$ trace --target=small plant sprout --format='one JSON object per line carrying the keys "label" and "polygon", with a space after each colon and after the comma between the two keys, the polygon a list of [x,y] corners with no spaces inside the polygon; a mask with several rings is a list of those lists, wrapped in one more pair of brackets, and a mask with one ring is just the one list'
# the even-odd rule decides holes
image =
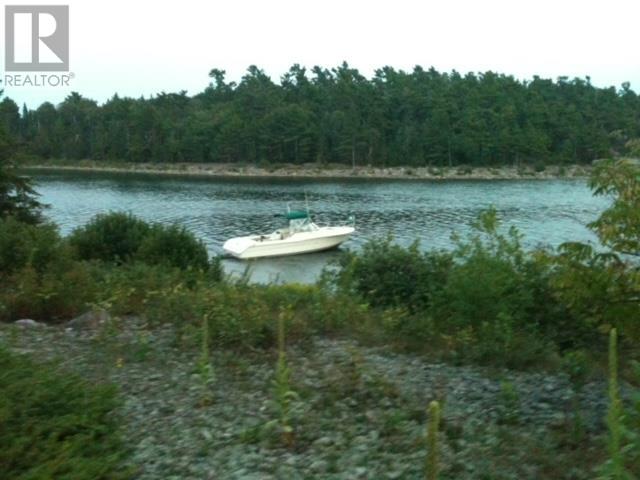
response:
{"label": "small plant sprout", "polygon": [[429,403],[428,411],[429,425],[427,431],[427,446],[426,471],[425,480],[437,480],[439,468],[438,432],[441,412],[440,411],[440,404],[436,400]]}
{"label": "small plant sprout", "polygon": [[275,374],[272,387],[275,408],[278,416],[278,421],[283,442],[289,448],[293,447],[294,437],[294,432],[291,423],[291,403],[297,398],[297,394],[292,389],[290,383],[291,373],[287,363],[285,343],[285,322],[288,315],[285,310],[281,310],[278,316],[278,330],[277,334],[278,350],[278,357]]}
{"label": "small plant sprout", "polygon": [[608,441],[609,459],[603,466],[602,479],[621,480],[631,478],[625,473],[623,452],[621,448],[622,434],[623,429],[622,422],[623,411],[619,393],[618,378],[617,337],[617,332],[615,328],[611,328],[609,338],[609,407],[607,417],[607,423],[609,431]]}
{"label": "small plant sprout", "polygon": [[500,403],[500,422],[507,424],[517,424],[519,420],[520,408],[520,400],[518,392],[513,383],[508,381],[503,381],[500,386],[501,390],[499,399]]}
{"label": "small plant sprout", "polygon": [[574,445],[580,445],[586,434],[583,420],[580,409],[580,394],[586,382],[588,371],[587,359],[586,354],[582,351],[576,351],[567,353],[563,360],[563,366],[569,377],[573,386],[573,393],[571,401],[573,414],[572,429],[572,441]]}
{"label": "small plant sprout", "polygon": [[200,358],[198,362],[198,371],[202,384],[203,395],[202,396],[201,403],[203,406],[211,404],[213,400],[211,394],[211,386],[215,380],[215,373],[211,363],[210,354],[209,339],[210,335],[209,330],[209,315],[205,313],[202,317],[201,336],[202,336],[201,345],[201,351]]}

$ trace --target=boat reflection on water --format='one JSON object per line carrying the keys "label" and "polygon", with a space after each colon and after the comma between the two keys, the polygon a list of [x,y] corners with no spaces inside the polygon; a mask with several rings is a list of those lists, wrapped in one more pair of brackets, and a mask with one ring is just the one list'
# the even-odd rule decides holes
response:
{"label": "boat reflection on water", "polygon": [[325,268],[332,268],[346,249],[345,246],[330,250],[299,255],[259,258],[247,260],[240,260],[230,256],[223,257],[222,262],[225,273],[233,280],[241,280],[246,274],[251,283],[267,284],[274,283],[293,283],[310,284],[317,281],[321,271]]}

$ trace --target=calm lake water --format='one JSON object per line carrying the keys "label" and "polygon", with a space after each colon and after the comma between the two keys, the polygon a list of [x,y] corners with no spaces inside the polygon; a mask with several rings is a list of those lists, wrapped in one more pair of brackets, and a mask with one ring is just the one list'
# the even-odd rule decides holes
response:
{"label": "calm lake water", "polygon": [[[455,181],[429,182],[424,181],[260,179],[220,179],[143,175],[38,171],[33,177],[44,202],[50,204],[47,215],[59,225],[63,234],[86,222],[96,213],[117,210],[129,211],[147,220],[184,225],[205,241],[211,253],[222,253],[221,245],[227,238],[254,233],[271,232],[282,222],[272,214],[284,212],[288,203],[292,208],[304,208],[306,192],[310,208],[318,224],[346,222],[349,215],[355,215],[357,234],[341,248],[358,249],[367,240],[393,234],[397,242],[407,245],[419,238],[422,248],[452,248],[451,236],[453,232],[464,235],[480,211],[492,205],[496,207],[505,226],[515,226],[525,235],[525,244],[555,246],[568,240],[595,241],[595,237],[584,225],[597,217],[607,204],[607,199],[592,196],[584,180]],[[313,282],[324,266],[339,255],[339,251],[252,261],[252,280],[261,282],[278,281]],[[226,258],[223,263],[227,271],[236,274],[243,272],[247,263]]]}

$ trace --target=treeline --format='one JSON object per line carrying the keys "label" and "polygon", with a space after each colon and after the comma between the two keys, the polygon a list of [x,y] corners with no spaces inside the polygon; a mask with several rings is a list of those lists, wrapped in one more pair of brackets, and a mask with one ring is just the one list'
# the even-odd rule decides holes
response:
{"label": "treeline", "polygon": [[519,81],[511,76],[489,72],[478,74],[442,73],[417,67],[410,73],[384,66],[370,80],[345,63],[334,69],[315,67],[309,71],[296,64],[276,83],[255,65],[250,67],[239,83],[226,81],[224,70],[213,69],[210,73],[212,81],[204,91],[191,97],[184,93],[161,93],[145,100],[115,96],[102,105],[73,92],[58,106],[46,102],[35,110],[21,109],[8,97],[0,103],[0,119],[10,134],[16,149],[45,159],[83,159],[140,162],[237,162],[258,164],[310,162],[384,166],[517,165],[539,163],[588,163],[597,158],[633,153],[640,145],[640,98],[626,82],[619,88],[597,88],[587,79],[559,77],[556,81],[535,77],[529,81]]}

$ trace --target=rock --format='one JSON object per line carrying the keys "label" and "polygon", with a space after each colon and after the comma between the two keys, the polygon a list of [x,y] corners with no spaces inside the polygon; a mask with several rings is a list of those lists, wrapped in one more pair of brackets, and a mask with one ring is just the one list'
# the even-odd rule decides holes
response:
{"label": "rock", "polygon": [[107,323],[111,318],[109,314],[104,310],[96,310],[87,312],[67,322],[66,327],[76,330],[95,329]]}
{"label": "rock", "polygon": [[47,326],[43,323],[30,319],[20,319],[15,322],[15,326],[16,325],[26,328],[40,328],[45,327]]}

